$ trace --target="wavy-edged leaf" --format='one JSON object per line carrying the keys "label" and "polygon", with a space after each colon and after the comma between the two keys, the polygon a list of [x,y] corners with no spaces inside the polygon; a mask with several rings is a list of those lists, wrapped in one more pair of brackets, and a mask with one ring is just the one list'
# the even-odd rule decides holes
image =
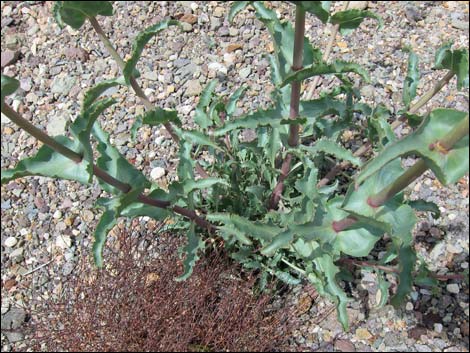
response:
{"label": "wavy-edged leaf", "polygon": [[126,84],[129,85],[130,83],[130,78],[133,74],[137,63],[146,45],[150,40],[154,36],[163,30],[171,26],[179,25],[179,22],[175,20],[165,20],[156,24],[145,29],[143,32],[139,33],[134,42],[132,50],[131,57],[126,63],[123,73]]}
{"label": "wavy-edged leaf", "polygon": [[113,8],[111,2],[107,1],[58,1],[54,4],[53,13],[55,18],[60,27],[64,27],[64,23],[75,29],[79,29],[84,23],[87,18],[94,17],[98,15],[107,16],[113,16]]}
{"label": "wavy-edged leaf", "polygon": [[[39,150],[34,157],[27,158],[19,162],[15,168],[1,171],[1,183],[3,184],[17,178],[34,175],[72,180],[77,181],[83,184],[88,184],[91,177],[89,173],[89,162],[85,159],[77,163],[44,145]],[[78,153],[82,152],[78,141],[73,141],[63,136],[57,136],[53,138],[61,144]]]}
{"label": "wavy-edged leaf", "polygon": [[369,130],[369,139],[372,141],[378,140],[379,144],[382,150],[388,144],[397,140],[396,136],[387,120],[390,117],[391,113],[386,107],[380,105],[375,108],[370,117],[368,121],[370,127]]}
{"label": "wavy-edged leaf", "polygon": [[454,73],[457,77],[457,86],[459,90],[469,87],[469,55],[468,50],[462,49],[451,50],[452,43],[448,43],[439,48],[436,54],[434,68],[437,69],[447,69]]}
{"label": "wavy-edged leaf", "polygon": [[100,96],[102,94],[107,90],[112,87],[125,84],[123,77],[119,77],[121,78],[107,80],[100,82],[94,86],[85,93],[83,101],[81,110],[81,114],[84,114]]}
{"label": "wavy-edged leaf", "polygon": [[383,21],[381,17],[372,12],[367,10],[354,9],[350,9],[335,13],[330,19],[330,22],[335,25],[337,24],[339,25],[339,29],[342,35],[346,35],[352,33],[355,29],[359,27],[362,22],[365,18],[372,18],[378,21],[379,30],[383,27]]}
{"label": "wavy-edged leaf", "polygon": [[[141,187],[150,187],[150,183],[141,172],[137,170],[134,166],[129,163],[109,141],[109,134],[104,131],[97,123],[93,125],[92,133],[98,142],[98,149],[100,156],[97,160],[97,166],[104,170],[113,177],[122,182],[131,185],[132,188]],[[115,194],[121,194],[120,190],[104,182],[99,179],[100,185],[105,191]]]}
{"label": "wavy-edged leaf", "polygon": [[206,129],[213,125],[213,121],[207,113],[206,111],[212,99],[212,95],[219,80],[214,79],[207,84],[201,93],[200,98],[199,96],[199,101],[196,107],[194,122],[202,129]]}
{"label": "wavy-edged leaf", "polygon": [[379,270],[378,272],[377,270],[378,290],[376,297],[377,307],[380,308],[384,306],[388,301],[389,295],[389,289],[391,285],[387,280],[384,272]]}
{"label": "wavy-edged leaf", "polygon": [[420,199],[419,200],[407,201],[407,204],[417,211],[427,212],[431,212],[433,216],[434,219],[439,219],[441,214],[440,211],[439,207],[433,202],[427,201]]}
{"label": "wavy-edged leaf", "polygon": [[209,188],[217,184],[221,185],[230,186],[230,185],[226,180],[219,178],[210,177],[206,178],[197,180],[188,180],[183,183],[183,191],[187,194],[195,190],[199,190]]}
{"label": "wavy-edged leaf", "polygon": [[274,252],[281,248],[283,248],[289,245],[294,239],[294,233],[292,230],[288,229],[288,230],[282,232],[278,234],[273,238],[271,242],[262,249],[261,250],[261,254],[268,256],[273,256]]}
{"label": "wavy-edged leaf", "polygon": [[175,279],[177,281],[183,281],[187,279],[192,274],[194,266],[196,262],[199,258],[199,252],[204,249],[205,244],[202,240],[197,234],[195,229],[195,225],[196,224],[192,223],[189,230],[187,234],[188,241],[186,245],[183,249],[183,251],[186,255],[185,259],[183,263],[184,267],[184,273],[180,276]]}
{"label": "wavy-edged leaf", "polygon": [[222,222],[223,224],[231,226],[247,235],[248,237],[264,241],[271,241],[276,235],[280,233],[284,229],[278,227],[251,221],[243,217],[234,214],[222,213],[214,213],[216,214],[207,215],[206,218],[208,221],[215,222]]}
{"label": "wavy-edged leaf", "polygon": [[408,124],[410,127],[415,128],[422,124],[423,120],[426,117],[415,114],[411,114],[406,112],[402,114],[407,120]]}
{"label": "wavy-edged leaf", "polygon": [[179,156],[180,160],[178,165],[177,172],[180,182],[185,182],[189,180],[191,181],[194,180],[194,162],[191,157],[192,144],[186,141],[181,141],[180,146]]}
{"label": "wavy-edged leaf", "polygon": [[1,106],[3,109],[4,100],[6,96],[12,94],[19,88],[20,84],[20,82],[14,78],[1,74]]}
{"label": "wavy-edged leaf", "polygon": [[229,12],[228,17],[229,22],[232,22],[235,16],[252,2],[250,1],[234,1],[231,7]]}
{"label": "wavy-edged leaf", "polygon": [[332,99],[332,98],[327,96],[318,99],[300,102],[300,110],[299,114],[306,117],[311,123],[311,119],[315,119],[327,115],[334,115],[343,116],[346,110],[346,106],[344,102],[339,100]]}
{"label": "wavy-edged leaf", "polygon": [[175,129],[175,131],[181,139],[183,139],[193,144],[194,145],[204,146],[208,146],[220,151],[224,150],[214,141],[207,135],[199,131],[195,130],[191,130]]}
{"label": "wavy-edged leaf", "polygon": [[247,88],[246,86],[242,86],[244,87],[239,87],[230,97],[228,100],[226,107],[226,111],[228,116],[229,117],[234,114],[237,108],[237,104],[238,100],[242,98]]}
{"label": "wavy-edged leaf", "polygon": [[93,152],[90,140],[90,135],[94,124],[99,115],[104,112],[107,108],[116,103],[114,99],[110,98],[106,98],[95,102],[86,108],[82,109],[82,112],[79,116],[73,123],[70,128],[72,134],[82,145],[84,158],[89,162],[89,166],[90,182],[92,181],[93,169]]}
{"label": "wavy-edged leaf", "polygon": [[338,319],[342,325],[344,330],[348,331],[349,327],[349,321],[347,313],[347,305],[350,300],[337,282],[336,278],[336,274],[340,272],[340,269],[335,265],[331,256],[325,253],[324,255],[315,259],[314,262],[319,271],[324,274],[326,281],[324,289],[325,291],[336,304]]}
{"label": "wavy-edged leaf", "polygon": [[221,127],[214,130],[214,136],[223,136],[228,132],[237,129],[252,129],[256,128],[260,126],[266,126],[279,127],[281,121],[284,117],[283,112],[279,106],[273,109],[259,110],[236,119],[227,122]]}
{"label": "wavy-edged leaf", "polygon": [[118,217],[120,216],[123,209],[134,202],[142,191],[144,187],[138,187],[121,196],[110,199],[100,199],[97,205],[105,209],[95,230],[92,250],[95,263],[98,268],[102,268],[103,264],[103,251],[108,232],[117,224]]}
{"label": "wavy-edged leaf", "polygon": [[391,298],[391,303],[394,307],[398,307],[404,302],[405,298],[412,290],[413,280],[412,273],[413,273],[416,261],[416,254],[410,245],[406,245],[401,247],[399,251],[399,267],[400,271],[399,278],[399,283],[396,294]]}
{"label": "wavy-edged leaf", "polygon": [[315,142],[314,146],[300,146],[301,150],[305,151],[314,156],[319,152],[323,152],[335,156],[337,159],[349,161],[352,165],[361,166],[362,162],[360,158],[354,156],[352,152],[346,149],[335,141],[330,139],[323,138]]}
{"label": "wavy-edged leaf", "polygon": [[327,23],[330,16],[331,1],[289,1],[299,6],[306,11],[316,16],[323,23]]}
{"label": "wavy-edged leaf", "polygon": [[283,282],[289,285],[295,286],[301,283],[301,280],[295,277],[288,272],[287,272],[279,270],[273,272],[274,276],[276,277]]}
{"label": "wavy-edged leaf", "polygon": [[407,75],[404,81],[403,93],[402,100],[406,108],[408,108],[411,102],[416,96],[416,91],[419,81],[418,56],[409,48],[409,54],[407,71]]}
{"label": "wavy-edged leaf", "polygon": [[218,227],[218,229],[220,233],[225,240],[227,240],[231,237],[235,237],[241,244],[248,245],[252,245],[252,241],[247,237],[245,233],[230,225],[224,226],[226,225]]}
{"label": "wavy-edged leaf", "polygon": [[368,72],[363,67],[356,63],[338,60],[329,64],[324,62],[320,63],[317,63],[294,72],[290,74],[285,78],[280,87],[283,87],[292,82],[297,81],[301,81],[314,76],[330,74],[341,74],[351,72],[358,74],[368,83],[370,79]]}
{"label": "wavy-edged leaf", "polygon": [[428,166],[434,173],[442,184],[446,185],[455,182],[467,172],[469,168],[469,161],[468,157],[469,149],[469,139],[468,135],[455,144],[453,148],[446,153],[442,153],[438,148],[431,149],[430,147],[446,136],[456,125],[468,117],[468,113],[458,111],[450,109],[436,109],[429,114],[421,126],[413,133],[401,140],[394,143],[390,144],[377,156],[368,163],[357,178],[356,183],[360,184],[396,158],[413,154],[417,154],[423,158]]}
{"label": "wavy-edged leaf", "polygon": [[152,126],[156,126],[168,123],[172,123],[180,127],[182,126],[182,123],[178,117],[178,114],[176,110],[168,110],[157,107],[153,109],[146,112],[142,115],[142,123],[147,124]]}

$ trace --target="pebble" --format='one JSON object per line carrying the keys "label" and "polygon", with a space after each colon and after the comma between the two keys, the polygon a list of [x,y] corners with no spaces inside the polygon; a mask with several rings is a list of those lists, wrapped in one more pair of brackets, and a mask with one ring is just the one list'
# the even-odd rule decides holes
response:
{"label": "pebble", "polygon": [[84,210],[81,217],[83,221],[87,222],[91,222],[94,218],[94,213],[89,210]]}
{"label": "pebble", "polygon": [[202,87],[198,80],[189,80],[187,83],[186,92],[185,90],[185,95],[189,97],[194,96],[196,96],[200,94],[202,90]]}
{"label": "pebble", "polygon": [[1,67],[3,68],[10,65],[14,64],[18,59],[19,57],[19,53],[18,51],[6,50],[1,52]]}
{"label": "pebble", "polygon": [[409,302],[407,302],[406,305],[405,309],[407,310],[405,311],[412,311],[414,310],[414,306],[413,303]]}
{"label": "pebble", "polygon": [[440,323],[435,323],[434,326],[434,331],[438,333],[441,333],[443,329],[443,325]]}
{"label": "pebble", "polygon": [[18,240],[14,237],[9,237],[4,241],[4,245],[9,248],[11,248],[15,246],[17,244]]}
{"label": "pebble", "polygon": [[58,235],[55,242],[56,246],[62,249],[67,249],[71,247],[72,241],[69,235]]}
{"label": "pebble", "polygon": [[56,219],[61,219],[62,217],[62,212],[60,210],[56,210],[53,215],[53,218]]}
{"label": "pebble", "polygon": [[367,329],[363,328],[357,328],[355,334],[357,339],[360,340],[368,340],[372,338],[373,337],[372,335]]}
{"label": "pebble", "polygon": [[64,77],[58,77],[60,76],[55,77],[51,85],[51,93],[53,93],[61,95],[67,95],[70,91],[74,85],[76,81],[74,77],[68,75]]}
{"label": "pebble", "polygon": [[458,294],[460,292],[459,285],[454,283],[450,284],[449,283],[446,287],[447,291],[454,294]]}
{"label": "pebble", "polygon": [[16,329],[18,329],[24,322],[26,318],[26,312],[23,310],[19,308],[11,308],[6,314],[2,316],[1,320],[1,324],[2,332],[3,334],[3,330]]}
{"label": "pebble", "polygon": [[189,32],[193,30],[193,26],[189,23],[185,22],[181,22],[181,26],[183,31],[185,32]]}
{"label": "pebble", "polygon": [[215,62],[208,64],[208,69],[214,71],[220,72],[224,74],[227,74],[227,69],[223,64]]}
{"label": "pebble", "polygon": [[246,79],[251,73],[251,67],[248,67],[241,69],[239,73],[240,77],[244,79]]}
{"label": "pebble", "polygon": [[157,168],[152,169],[151,174],[150,173],[152,179],[157,180],[165,176],[166,172],[164,168],[160,167],[155,167]]}
{"label": "pebble", "polygon": [[334,348],[337,350],[341,352],[356,352],[356,349],[354,345],[351,341],[342,339],[341,340],[337,340],[334,345]]}
{"label": "pebble", "polygon": [[59,114],[51,117],[46,127],[47,133],[52,136],[62,135],[65,133],[68,119],[67,118],[65,114]]}
{"label": "pebble", "polygon": [[216,7],[213,12],[212,15],[215,17],[223,17],[225,12],[225,9],[222,7]]}

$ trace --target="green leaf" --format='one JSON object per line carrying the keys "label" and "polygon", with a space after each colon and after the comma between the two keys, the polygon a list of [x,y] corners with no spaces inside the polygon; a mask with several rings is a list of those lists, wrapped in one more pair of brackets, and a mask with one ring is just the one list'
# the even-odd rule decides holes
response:
{"label": "green leaf", "polygon": [[8,76],[2,74],[1,77],[1,108],[3,108],[4,101],[6,96],[12,94],[19,88],[20,84],[20,82],[14,78],[12,78]]}
{"label": "green leaf", "polygon": [[230,9],[228,17],[229,22],[232,22],[235,16],[252,2],[250,1],[234,1]]}
{"label": "green leaf", "polygon": [[379,270],[378,272],[377,270],[378,288],[380,295],[378,292],[376,298],[378,299],[377,303],[377,307],[382,307],[388,302],[389,294],[389,289],[391,285],[390,282],[387,281],[383,272]]}
{"label": "green leaf", "polygon": [[237,119],[226,122],[223,126],[214,130],[214,136],[223,136],[228,132],[237,129],[254,129],[260,126],[266,126],[279,127],[282,119],[284,118],[283,113],[279,106],[273,109],[259,110],[249,114],[243,116]]}
{"label": "green leaf", "polygon": [[244,94],[247,88],[248,87],[239,87],[230,97],[226,106],[226,110],[228,117],[229,117],[234,114],[235,110],[236,112],[237,104],[238,100],[243,97]]}
{"label": "green leaf", "polygon": [[422,125],[413,133],[399,141],[388,145],[383,151],[366,165],[358,177],[356,183],[359,184],[370,177],[384,166],[400,156],[405,156],[417,154],[423,158],[428,166],[434,173],[442,184],[446,185],[455,182],[467,172],[469,168],[469,161],[468,157],[469,149],[469,139],[468,135],[460,140],[448,153],[441,153],[438,148],[430,149],[430,146],[434,144],[447,135],[455,126],[466,118],[468,113],[458,111],[449,109],[436,109],[428,115]]}
{"label": "green leaf", "polygon": [[331,298],[335,302],[337,310],[338,318],[343,327],[343,329],[347,331],[349,328],[349,322],[347,312],[347,304],[350,300],[342,289],[339,285],[336,280],[336,275],[341,270],[335,265],[331,256],[325,253],[324,255],[315,259],[314,262],[317,267],[319,271],[323,273],[326,279],[325,291]]}
{"label": "green leaf", "polygon": [[381,147],[381,149],[390,143],[396,141],[396,137],[390,125],[387,120],[391,114],[389,110],[383,106],[379,105],[379,106],[375,108],[370,117],[368,122],[370,127],[369,132],[369,139],[372,141],[378,140]]}
{"label": "green leaf", "polygon": [[406,112],[402,115],[407,119],[409,125],[414,128],[415,128],[422,124],[424,117],[416,114],[410,114]]}
{"label": "green leaf", "polygon": [[284,230],[278,227],[251,221],[243,217],[237,215],[225,213],[214,213],[216,214],[207,215],[206,218],[208,221],[215,222],[221,222],[234,228],[252,238],[264,241],[270,241],[279,233]]}
{"label": "green leaf", "polygon": [[272,256],[277,249],[288,246],[294,239],[294,232],[289,229],[276,235],[269,244],[262,249],[261,250],[261,254],[268,256]]}
{"label": "green leaf", "polygon": [[104,212],[95,230],[92,250],[95,263],[98,268],[103,268],[103,249],[106,241],[107,235],[112,228],[117,224],[117,220],[124,208],[134,202],[142,191],[144,187],[139,187],[119,197],[116,197],[112,199],[101,199],[98,205],[104,209]]}
{"label": "green leaf", "polygon": [[356,63],[337,60],[332,63],[328,64],[324,62],[320,63],[316,63],[310,66],[294,72],[290,74],[285,78],[280,87],[283,87],[292,82],[297,81],[301,81],[313,76],[331,74],[341,74],[351,72],[358,74],[368,83],[370,79],[368,72],[362,67]]}
{"label": "green leaf", "polygon": [[228,187],[230,184],[226,181],[225,180],[220,178],[209,177],[207,178],[196,180],[188,180],[183,183],[183,189],[185,194],[189,194],[191,192],[195,190],[199,190],[209,188],[217,184],[224,185]]}
{"label": "green leaf", "polygon": [[82,113],[78,117],[73,123],[70,128],[72,135],[80,142],[84,152],[83,155],[85,159],[89,162],[89,171],[90,177],[89,182],[92,182],[93,170],[93,152],[90,140],[90,135],[94,124],[99,115],[116,102],[113,98],[107,98],[95,102],[86,108],[82,109]]}
{"label": "green leaf", "polygon": [[149,27],[142,32],[138,34],[134,42],[132,50],[131,57],[126,63],[123,73],[126,84],[129,85],[130,83],[130,78],[133,74],[137,63],[146,45],[150,40],[154,36],[163,30],[171,26],[175,25],[179,25],[179,22],[175,20],[164,20],[154,25]]}
{"label": "green leaf", "polygon": [[317,156],[318,152],[322,152],[333,155],[338,159],[343,160],[347,160],[352,164],[357,166],[361,166],[362,162],[360,158],[354,156],[352,152],[346,149],[334,141],[329,139],[323,138],[315,142],[314,146],[307,146],[301,145],[300,149],[309,153],[312,157]]}
{"label": "green leaf", "polygon": [[295,286],[300,284],[301,282],[301,280],[297,278],[296,278],[289,273],[284,271],[278,270],[273,272],[274,276],[276,277],[283,282],[289,285]]}
{"label": "green leaf", "polygon": [[223,151],[223,149],[207,135],[203,133],[196,130],[191,130],[175,129],[175,131],[181,139],[188,141],[195,145],[204,146],[208,146],[213,148],[219,151]]}
{"label": "green leaf", "polygon": [[119,77],[121,78],[107,80],[100,82],[94,86],[85,93],[81,110],[82,116],[86,111],[90,109],[92,105],[99,97],[102,94],[107,90],[112,87],[125,84],[123,77]]}
{"label": "green leaf", "polygon": [[177,171],[178,176],[180,182],[185,182],[189,180],[193,181],[194,177],[194,162],[191,157],[192,144],[183,140],[180,143],[180,147],[179,156],[180,160]]}
{"label": "green leaf", "polygon": [[411,102],[416,96],[416,90],[418,85],[419,79],[418,61],[418,57],[410,48],[409,53],[408,64],[407,75],[404,82],[403,92],[403,96],[402,98],[404,105],[408,108]]}
{"label": "green leaf", "polygon": [[[122,182],[129,184],[132,188],[141,187],[150,187],[150,182],[146,179],[144,175],[128,162],[110,142],[109,139],[109,134],[102,130],[100,126],[95,123],[93,126],[92,133],[98,142],[98,149],[100,156],[97,160],[97,166],[104,170],[113,177]],[[106,191],[115,194],[121,194],[120,190],[104,182],[99,179],[100,186]]]}
{"label": "green leaf", "polygon": [[213,125],[213,121],[209,116],[206,111],[211,101],[214,90],[219,80],[214,79],[206,85],[201,94],[199,98],[199,101],[196,107],[194,122],[202,129],[206,129]]}
{"label": "green leaf", "polygon": [[352,33],[354,29],[358,28],[362,22],[366,18],[372,18],[377,20],[379,25],[380,30],[383,26],[383,21],[381,17],[370,11],[364,10],[355,9],[347,10],[335,13],[330,19],[330,22],[335,25],[338,24],[341,35],[346,35]]}
{"label": "green leaf", "polygon": [[410,293],[412,289],[413,281],[412,275],[416,261],[416,255],[414,250],[409,246],[402,246],[399,251],[399,257],[400,261],[399,264],[400,270],[399,279],[399,283],[396,294],[394,296],[391,300],[391,304],[395,307],[400,306],[404,301],[406,296]]}
{"label": "green leaf", "polygon": [[[43,145],[34,157],[27,158],[19,162],[15,168],[1,171],[1,183],[3,184],[17,178],[34,175],[72,180],[77,181],[83,184],[88,184],[91,176],[89,174],[89,162],[84,159],[79,163],[73,161],[48,147],[49,146]],[[63,136],[57,136],[53,138],[61,144],[78,153],[81,152],[78,141],[73,141]]]}
{"label": "green leaf", "polygon": [[177,115],[177,111],[173,110],[168,110],[157,107],[153,109],[146,112],[142,115],[142,122],[149,125],[153,126],[157,126],[171,122],[177,126],[181,127],[183,125]]}
{"label": "green leaf", "polygon": [[433,202],[423,200],[419,199],[421,200],[408,201],[407,204],[417,211],[427,212],[431,212],[433,214],[433,218],[436,219],[440,218],[441,213],[439,207]]}
{"label": "green leaf", "polygon": [[314,122],[311,120],[327,115],[336,115],[343,116],[346,110],[346,106],[344,102],[339,100],[332,99],[332,98],[327,96],[322,98],[306,101],[300,101],[300,115],[307,117],[309,122]]}
{"label": "green leaf", "polygon": [[454,73],[457,77],[457,86],[459,90],[469,87],[469,55],[468,50],[462,49],[451,50],[452,43],[448,43],[439,48],[436,54],[434,69],[447,69]]}
{"label": "green leaf", "polygon": [[183,248],[183,252],[187,255],[183,263],[184,267],[184,273],[180,276],[175,279],[177,281],[183,281],[187,279],[192,274],[194,266],[196,262],[199,258],[198,252],[204,249],[205,244],[202,240],[196,233],[195,229],[195,225],[196,224],[192,223],[189,230],[187,234],[188,241],[186,246]]}
{"label": "green leaf", "polygon": [[307,12],[311,13],[317,17],[323,23],[327,23],[330,16],[330,11],[331,1],[289,1],[299,6]]}
{"label": "green leaf", "polygon": [[111,2],[107,1],[58,1],[54,4],[53,13],[55,18],[60,27],[64,27],[64,23],[75,29],[79,29],[84,23],[87,18],[96,17],[97,15],[108,16],[113,16],[113,8]]}

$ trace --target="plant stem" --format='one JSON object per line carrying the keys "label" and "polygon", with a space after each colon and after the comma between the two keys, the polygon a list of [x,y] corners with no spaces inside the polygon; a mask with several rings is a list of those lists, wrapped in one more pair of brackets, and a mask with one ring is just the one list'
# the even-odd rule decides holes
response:
{"label": "plant stem", "polygon": [[[377,264],[371,262],[352,259],[344,258],[337,261],[341,264],[349,264],[360,267],[370,267],[379,269],[385,272],[394,273],[400,273],[400,270],[396,268]],[[466,278],[462,275],[457,274],[443,275],[438,275],[433,273],[429,273],[430,277],[434,278],[441,281],[452,280],[463,280]],[[412,274],[416,276],[416,273]]]}
{"label": "plant stem", "polygon": [[[371,206],[375,208],[381,206],[414,181],[428,169],[428,167],[425,162],[421,159],[406,171],[393,182],[378,193],[369,197],[366,202]],[[458,124],[443,138],[437,142],[445,151],[449,151],[456,143],[469,134],[469,115]],[[333,222],[332,227],[337,233],[345,230],[355,223],[354,217],[349,216],[339,221]]]}
{"label": "plant stem", "polygon": [[[337,24],[333,26],[329,41],[323,55],[323,61],[328,62],[329,57],[331,53],[332,48],[336,38],[336,36],[339,30],[339,24]],[[312,82],[312,83],[306,96],[305,97],[306,100],[310,100],[314,97],[313,96],[321,78],[321,76],[316,76]],[[343,6],[342,11],[345,11],[349,7],[350,1],[345,1],[345,3]]]}
{"label": "plant stem", "polygon": [[[303,57],[303,52],[305,28],[305,11],[298,5],[296,5],[296,15],[294,41],[293,63],[292,70],[295,71],[302,69]],[[292,154],[288,153],[282,164],[281,173],[278,182],[272,193],[269,204],[269,208],[274,209],[277,207],[284,188],[284,181],[289,173],[292,158]],[[294,81],[291,85],[290,118],[290,119],[295,120],[299,115],[301,81]],[[299,142],[299,124],[291,124],[288,141],[289,146],[294,147],[298,146]]]}
{"label": "plant stem", "polygon": [[[29,133],[34,137],[55,151],[72,160],[77,163],[80,163],[83,159],[81,155],[64,146],[33,125],[5,103],[2,109],[2,113],[6,115],[9,119]],[[193,210],[189,210],[179,206],[173,206],[172,208],[170,202],[151,198],[142,193],[136,198],[142,203],[164,209],[170,209],[176,213],[188,218],[193,221],[199,226],[206,229],[211,232],[217,229],[216,227],[200,216]],[[128,192],[132,189],[131,185],[120,181],[109,174],[93,163],[93,174],[108,184],[115,187],[124,193]]]}
{"label": "plant stem", "polygon": [[[449,71],[445,76],[434,85],[432,89],[425,93],[416,103],[412,105],[408,111],[409,114],[414,114],[423,106],[428,102],[445,86],[446,86],[455,74]],[[317,187],[322,187],[328,184],[338,173],[347,168],[351,165],[349,161],[345,161],[333,167],[330,171],[317,185]],[[370,151],[372,146],[370,142],[368,142],[360,147],[354,154],[354,156],[359,157]],[[406,117],[404,115],[394,121],[391,125],[392,130],[394,130],[404,122],[406,121]]]}
{"label": "plant stem", "polygon": [[[121,70],[122,72],[126,64],[125,62],[118,53],[107,36],[95,17],[88,18],[92,26],[105,47],[110,55],[116,62]],[[131,87],[139,98],[146,109],[151,110],[155,107],[154,106],[139,85],[135,78],[131,76],[130,81]],[[168,132],[176,143],[179,143],[179,139],[170,123],[164,123],[163,125]],[[210,177],[209,176],[206,171],[196,161],[196,171],[204,178]]]}
{"label": "plant stem", "polygon": [[77,163],[81,163],[83,156],[73,151],[67,147],[58,142],[44,132],[33,125],[10,107],[10,106],[5,103],[1,111],[13,122],[34,137],[55,151],[61,154]]}
{"label": "plant stem", "polygon": [[306,271],[302,269],[291,263],[284,258],[283,258],[280,260],[290,267],[301,274],[304,275],[306,274]]}
{"label": "plant stem", "polygon": [[[305,26],[305,11],[300,6],[296,5],[295,33],[294,42],[293,64],[292,69],[294,71],[302,70]],[[299,115],[299,109],[301,85],[301,81],[294,81],[291,85],[290,117],[290,119],[295,120]],[[291,124],[290,127],[289,141],[288,142],[291,147],[296,147],[299,142],[299,124]]]}

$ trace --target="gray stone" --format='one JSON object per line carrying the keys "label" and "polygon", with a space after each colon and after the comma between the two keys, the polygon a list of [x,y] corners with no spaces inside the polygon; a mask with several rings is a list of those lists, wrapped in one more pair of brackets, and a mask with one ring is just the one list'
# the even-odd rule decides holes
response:
{"label": "gray stone", "polygon": [[19,52],[17,51],[6,50],[1,52],[1,66],[2,68],[7,66],[10,65],[14,64],[17,60],[19,56]]}
{"label": "gray stone", "polygon": [[22,332],[16,331],[6,331],[2,332],[4,333],[10,343],[14,343],[16,342],[23,341],[24,339],[24,335]]}
{"label": "gray stone", "polygon": [[416,347],[417,352],[431,352],[432,350],[429,346],[421,344],[415,344],[415,349]]}
{"label": "gray stone", "polygon": [[356,9],[363,10],[367,8],[368,6],[368,1],[354,1],[350,2],[348,9]]}
{"label": "gray stone", "polygon": [[187,82],[187,87],[185,93],[185,95],[189,97],[194,96],[196,96],[200,94],[202,90],[202,86],[200,85],[199,80],[191,80]]}
{"label": "gray stone", "polygon": [[72,262],[66,262],[63,267],[62,270],[62,274],[65,276],[67,276],[71,274],[72,273],[75,266],[76,265]]}
{"label": "gray stone", "polygon": [[454,20],[452,20],[451,23],[452,27],[463,30],[468,30],[469,28],[469,22],[467,21],[463,21],[456,19]]}
{"label": "gray stone", "polygon": [[191,60],[183,58],[179,58],[175,60],[174,61],[173,63],[176,68],[180,68],[187,65],[191,63]]}
{"label": "gray stone", "polygon": [[247,67],[242,69],[241,69],[239,73],[240,77],[244,78],[244,79],[248,77],[251,73],[251,67]]}
{"label": "gray stone", "polygon": [[157,81],[158,79],[158,74],[156,72],[152,71],[148,72],[147,72],[143,74],[143,78],[146,79],[153,81]]}
{"label": "gray stone", "polygon": [[46,127],[47,133],[52,136],[62,135],[65,133],[68,119],[67,120],[67,116],[63,113],[59,114],[51,117]]}
{"label": "gray stone", "polygon": [[12,237],[8,237],[4,242],[4,246],[10,248],[14,247],[17,244],[18,240],[14,237],[10,236]]}
{"label": "gray stone", "polygon": [[182,30],[185,32],[189,32],[193,30],[193,26],[191,24],[184,22],[180,22],[182,27]]}
{"label": "gray stone", "polygon": [[55,77],[51,85],[51,93],[59,94],[63,95],[67,95],[75,84],[76,80],[75,78],[68,75],[69,76],[61,77]]}
{"label": "gray stone", "polygon": [[19,308],[13,308],[1,317],[1,329],[4,330],[16,329],[20,327],[24,322],[26,318],[26,314],[25,311]]}
{"label": "gray stone", "polygon": [[367,86],[363,86],[360,91],[361,91],[361,95],[365,97],[370,98],[374,97],[376,90],[374,86],[372,85],[365,85]]}
{"label": "gray stone", "polygon": [[151,178],[155,180],[157,180],[163,177],[165,174],[166,173],[164,168],[160,167],[155,167],[151,172]]}
{"label": "gray stone", "polygon": [[196,71],[198,70],[198,66],[196,64],[192,63],[189,64],[182,67],[178,70],[176,72],[177,75],[181,76],[181,78],[191,78]]}
{"label": "gray stone", "polygon": [[455,294],[458,294],[460,290],[459,285],[454,283],[450,284],[448,284],[446,288],[448,292]]}

